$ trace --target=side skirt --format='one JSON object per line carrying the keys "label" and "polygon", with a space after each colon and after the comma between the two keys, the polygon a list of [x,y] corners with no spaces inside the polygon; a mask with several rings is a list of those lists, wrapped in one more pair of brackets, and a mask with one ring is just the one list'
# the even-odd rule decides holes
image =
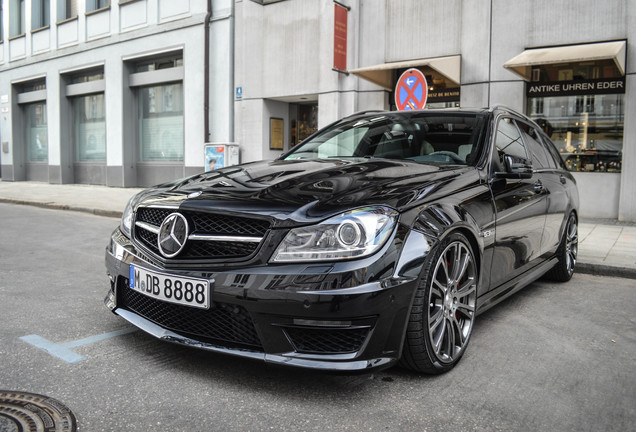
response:
{"label": "side skirt", "polygon": [[506,298],[538,279],[555,265],[556,265],[559,259],[555,257],[538,265],[532,269],[520,275],[516,278],[506,283],[482,296],[477,299],[477,314],[481,314]]}

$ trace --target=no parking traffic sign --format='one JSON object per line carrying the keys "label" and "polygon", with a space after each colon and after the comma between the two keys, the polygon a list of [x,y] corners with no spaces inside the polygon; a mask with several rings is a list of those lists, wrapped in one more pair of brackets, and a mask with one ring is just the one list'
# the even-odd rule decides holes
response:
{"label": "no parking traffic sign", "polygon": [[398,110],[413,110],[422,109],[426,104],[428,89],[427,81],[422,72],[414,68],[410,68],[401,75],[395,87],[395,102]]}

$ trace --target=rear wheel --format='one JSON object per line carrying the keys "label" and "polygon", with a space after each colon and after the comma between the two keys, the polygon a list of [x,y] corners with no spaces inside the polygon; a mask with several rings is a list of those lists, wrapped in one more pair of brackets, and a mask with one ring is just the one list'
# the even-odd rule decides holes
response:
{"label": "rear wheel", "polygon": [[429,255],[415,297],[411,313],[400,365],[416,371],[431,374],[443,373],[454,367],[463,355],[468,344],[474,323],[477,291],[477,271],[474,253],[466,237],[460,233],[453,233],[438,245]]}
{"label": "rear wheel", "polygon": [[565,282],[570,280],[574,273],[575,267],[577,261],[578,247],[578,225],[576,215],[571,212],[562,239],[556,254],[559,261],[546,275],[550,279],[561,282]]}

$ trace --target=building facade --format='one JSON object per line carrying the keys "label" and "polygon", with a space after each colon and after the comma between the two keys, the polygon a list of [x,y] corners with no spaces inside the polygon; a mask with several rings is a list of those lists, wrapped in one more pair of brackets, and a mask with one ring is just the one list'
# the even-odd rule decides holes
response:
{"label": "building facade", "polygon": [[[421,70],[429,83],[427,107],[482,107],[503,104],[533,117],[549,133],[578,181],[582,216],[636,221],[636,128],[636,50],[630,42],[636,33],[636,0],[540,0],[518,1],[494,0],[338,0],[138,0],[114,2],[98,0],[1,0],[0,57],[0,120],[2,179],[15,181],[34,180],[55,183],[90,183],[114,186],[144,186],[208,169],[205,145],[238,144],[241,162],[276,158],[322,126],[360,110],[395,109],[394,88],[401,74],[411,67]],[[334,51],[342,50],[347,57],[334,60]]]}
{"label": "building facade", "polygon": [[[362,110],[395,109],[393,90],[399,77],[407,68],[418,68],[425,74],[429,87],[428,107],[482,107],[503,104],[536,119],[553,139],[577,179],[581,197],[581,216],[636,221],[636,90],[636,49],[630,42],[636,35],[636,0],[540,0],[518,1],[496,0],[341,0],[337,2],[347,7],[346,74],[334,70],[335,2],[331,0],[236,1],[236,85],[242,89],[235,101],[235,133],[245,160],[275,158],[313,131],[341,117]],[[278,141],[272,146],[272,127],[280,128],[282,119],[283,149]]]}
{"label": "building facade", "polygon": [[204,147],[206,143],[226,143],[232,140],[232,2],[228,0],[201,1],[197,0],[130,0],[124,1],[84,0],[1,0],[0,55],[0,130],[2,145],[0,155],[3,180],[95,184],[121,187],[150,185],[202,171],[204,164]]}

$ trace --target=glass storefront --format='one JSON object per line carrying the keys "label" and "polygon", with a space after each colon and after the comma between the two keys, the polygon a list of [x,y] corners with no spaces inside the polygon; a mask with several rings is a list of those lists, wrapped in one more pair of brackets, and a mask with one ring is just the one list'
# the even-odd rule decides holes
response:
{"label": "glass storefront", "polygon": [[179,82],[155,86],[138,88],[137,92],[138,104],[139,160],[145,162],[159,161],[164,162],[180,162],[184,160],[184,129],[183,106],[183,84]]}
{"label": "glass storefront", "polygon": [[74,126],[75,162],[106,162],[106,129],[104,103],[104,94],[96,94],[73,98],[72,104],[74,116]]}
{"label": "glass storefront", "polygon": [[625,79],[619,75],[613,67],[599,62],[587,62],[573,65],[569,64],[538,68],[532,72],[536,81],[528,83],[526,91],[527,101],[526,113],[541,126],[553,141],[570,170],[590,172],[620,172],[622,163],[624,118],[624,105]]}
{"label": "glass storefront", "polygon": [[47,123],[46,102],[39,102],[35,103],[27,104],[24,107],[25,118],[26,156],[27,162],[48,162],[48,136]]}

